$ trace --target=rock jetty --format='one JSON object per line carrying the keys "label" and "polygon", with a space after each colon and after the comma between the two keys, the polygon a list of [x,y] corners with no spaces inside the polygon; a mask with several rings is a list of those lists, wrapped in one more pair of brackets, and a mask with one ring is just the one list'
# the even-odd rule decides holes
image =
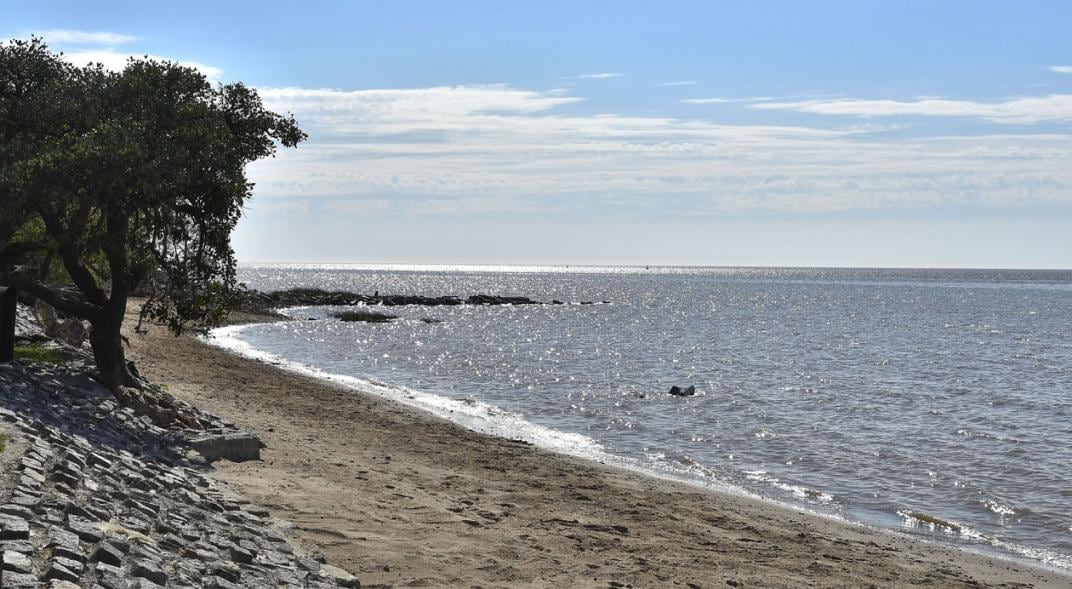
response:
{"label": "rock jetty", "polygon": [[[547,303],[526,297],[503,296],[480,294],[473,295],[463,298],[455,296],[383,295],[378,293],[371,295],[361,294],[344,291],[330,291],[312,288],[296,288],[266,293],[255,290],[247,291],[238,305],[239,310],[254,312],[265,312],[284,307],[301,306],[349,306],[360,305],[392,307],[409,305],[424,306],[493,305],[543,305]],[[596,304],[596,301],[583,301],[582,305]],[[566,304],[555,299],[551,304],[559,305]],[[601,301],[604,305],[610,301]]]}
{"label": "rock jetty", "polygon": [[270,306],[277,307],[308,305],[329,305],[333,306],[362,305],[402,306],[407,305],[432,306],[479,305],[533,305],[544,303],[525,297],[512,297],[477,294],[464,299],[454,296],[446,296],[430,297],[414,295],[367,295],[341,291],[327,291],[319,289],[296,288],[268,293],[252,292],[252,298]]}

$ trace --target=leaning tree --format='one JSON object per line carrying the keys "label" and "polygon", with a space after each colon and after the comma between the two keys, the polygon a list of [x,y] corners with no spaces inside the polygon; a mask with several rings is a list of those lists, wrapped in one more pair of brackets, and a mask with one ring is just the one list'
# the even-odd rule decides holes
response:
{"label": "leaning tree", "polygon": [[20,287],[65,314],[91,323],[90,341],[102,383],[112,388],[139,385],[127,369],[120,331],[129,298],[137,287],[149,293],[141,316],[166,325],[177,335],[189,324],[210,325],[220,322],[237,285],[230,236],[254,187],[245,174],[247,164],[274,154],[278,145],[293,147],[306,138],[293,118],[266,110],[255,90],[240,83],[214,85],[195,69],[152,59],[131,59],[120,73],[99,66],[73,67],[35,38],[0,46],[0,284]]}

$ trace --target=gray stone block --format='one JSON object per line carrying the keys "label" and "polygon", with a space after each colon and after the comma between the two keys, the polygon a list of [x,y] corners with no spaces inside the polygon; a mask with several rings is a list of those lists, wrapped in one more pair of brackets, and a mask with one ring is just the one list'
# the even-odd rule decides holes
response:
{"label": "gray stone block", "polygon": [[131,568],[131,574],[133,577],[146,579],[160,586],[166,585],[168,576],[159,566],[147,561],[136,561]]}
{"label": "gray stone block", "polygon": [[19,552],[5,551],[2,558],[2,569],[5,571],[10,571],[14,573],[29,574],[33,572],[33,566],[32,562],[28,556]]}
{"label": "gray stone block", "polygon": [[78,583],[80,579],[78,574],[74,571],[57,562],[53,562],[45,573],[44,578],[47,580],[55,579],[68,581],[74,583]]}
{"label": "gray stone block", "polygon": [[29,525],[27,521],[20,518],[12,517],[4,517],[0,519],[0,540],[29,540]]}
{"label": "gray stone block", "polygon": [[102,542],[97,548],[93,557],[98,563],[105,563],[117,567],[122,566],[123,556],[123,552],[108,542]]}
{"label": "gray stone block", "polygon": [[235,462],[241,462],[260,459],[259,453],[261,445],[260,439],[251,433],[239,432],[216,435],[207,435],[196,437],[190,441],[191,446],[201,454],[207,460],[211,462],[221,459],[225,459]]}
{"label": "gray stone block", "polygon": [[9,571],[3,571],[0,575],[0,587],[7,589],[37,589],[40,585],[35,575],[16,573]]}
{"label": "gray stone block", "polygon": [[330,565],[325,564],[320,567],[319,575],[337,583],[341,587],[359,589],[361,585],[358,579],[348,572],[340,568]]}

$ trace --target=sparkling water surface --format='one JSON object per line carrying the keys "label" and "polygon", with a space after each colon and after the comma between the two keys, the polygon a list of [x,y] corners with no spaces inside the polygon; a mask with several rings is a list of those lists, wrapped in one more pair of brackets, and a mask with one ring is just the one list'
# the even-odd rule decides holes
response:
{"label": "sparkling water surface", "polygon": [[[336,266],[243,266],[241,279],[264,291],[301,286],[385,294],[526,296],[545,301],[611,301],[607,305],[410,307],[384,309],[401,318],[389,324],[344,323],[329,317],[336,308],[303,308],[290,311],[299,321],[241,327],[230,334],[252,347],[316,369],[491,408],[484,417],[526,422],[592,441],[590,446],[637,467],[717,486],[731,486],[780,501],[874,525],[1038,560],[1072,570],[1072,271],[707,268]],[[699,395],[682,399],[665,393],[673,385],[696,385]],[[956,529],[920,523],[909,513],[924,514],[954,524]]]}

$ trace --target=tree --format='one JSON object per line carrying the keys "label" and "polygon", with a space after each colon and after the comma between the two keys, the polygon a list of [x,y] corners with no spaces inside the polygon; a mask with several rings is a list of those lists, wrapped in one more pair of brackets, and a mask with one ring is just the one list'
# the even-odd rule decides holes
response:
{"label": "tree", "polygon": [[[128,299],[138,286],[150,293],[141,316],[167,325],[177,335],[192,323],[202,326],[219,323],[237,286],[230,236],[254,187],[244,174],[248,163],[274,155],[279,144],[291,148],[306,138],[293,118],[266,110],[255,90],[240,83],[213,86],[198,70],[148,58],[130,60],[122,72],[110,72],[99,66],[74,68],[36,39],[0,45],[0,201],[5,209],[0,227],[0,284],[19,286],[67,315],[91,322],[90,340],[102,383],[112,388],[138,385],[127,369],[120,331]],[[74,284],[75,292],[49,284],[47,276],[58,271]]]}

